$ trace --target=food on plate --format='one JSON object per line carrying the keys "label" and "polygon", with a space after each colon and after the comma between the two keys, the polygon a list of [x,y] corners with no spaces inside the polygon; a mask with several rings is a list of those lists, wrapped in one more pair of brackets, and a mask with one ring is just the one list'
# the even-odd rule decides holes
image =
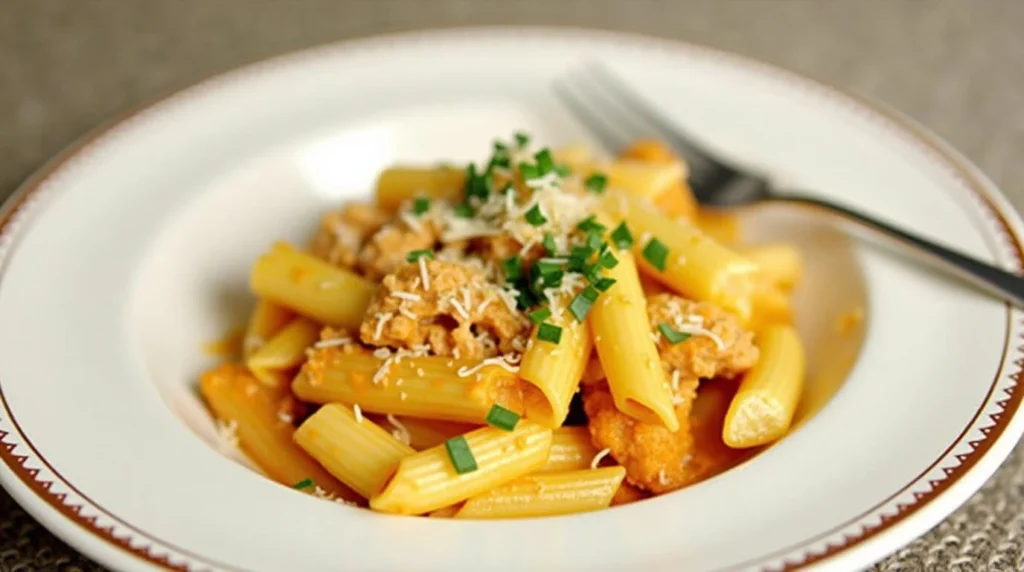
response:
{"label": "food on plate", "polygon": [[657,141],[638,141],[617,159],[599,160],[588,147],[536,148],[523,133],[510,140],[495,142],[489,161],[460,168],[398,165],[380,174],[373,202],[349,202],[324,214],[307,247],[277,242],[254,262],[249,283],[257,301],[245,333],[241,363],[223,363],[204,373],[200,390],[222,427],[269,477],[307,493],[387,513],[445,518],[521,518],[597,510],[674,491],[723,472],[784,435],[791,425],[804,381],[804,357],[788,298],[799,282],[803,263],[799,252],[789,244],[743,245],[735,216],[699,209],[687,184],[685,163]]}

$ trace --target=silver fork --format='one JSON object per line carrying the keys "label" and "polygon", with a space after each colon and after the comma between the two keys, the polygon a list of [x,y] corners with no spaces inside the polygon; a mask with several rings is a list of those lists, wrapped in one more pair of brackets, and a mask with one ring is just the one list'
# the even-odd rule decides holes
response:
{"label": "silver fork", "polygon": [[618,151],[640,136],[654,134],[687,161],[689,168],[689,183],[700,205],[719,207],[737,207],[772,201],[807,205],[827,210],[864,225],[904,245],[937,267],[949,271],[988,292],[1018,306],[1024,306],[1024,278],[900,229],[863,212],[830,201],[775,188],[767,177],[741,169],[715,156],[626,87],[622,81],[603,67],[589,65],[569,77],[575,78],[571,85],[568,80],[554,84],[555,93],[575,117],[610,151]]}

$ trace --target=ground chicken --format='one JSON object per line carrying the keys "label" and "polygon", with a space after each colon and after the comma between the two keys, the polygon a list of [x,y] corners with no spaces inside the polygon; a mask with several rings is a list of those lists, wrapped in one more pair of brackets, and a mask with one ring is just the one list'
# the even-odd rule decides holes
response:
{"label": "ground chicken", "polygon": [[753,343],[753,333],[743,328],[735,316],[709,303],[691,301],[681,297],[668,294],[657,294],[647,298],[647,309],[653,331],[657,333],[659,324],[667,324],[677,330],[697,326],[713,333],[720,339],[724,347],[720,347],[713,336],[696,333],[688,339],[673,345],[664,336],[659,335],[658,349],[667,372],[679,371],[682,378],[696,378],[703,379],[715,377],[731,378],[751,368],[758,361],[759,351]]}
{"label": "ground chicken", "polygon": [[352,203],[339,210],[328,212],[322,219],[319,227],[312,240],[311,249],[313,254],[336,266],[349,269],[355,267],[359,258],[359,252],[364,241],[379,230],[389,215],[372,205],[357,203]]}
{"label": "ground chicken", "polygon": [[411,227],[404,223],[385,226],[375,233],[363,247],[358,259],[363,275],[370,280],[379,280],[384,276],[392,273],[400,266],[407,263],[407,256],[409,252],[420,250],[433,250],[439,237],[436,225],[427,219],[415,227]]}
{"label": "ground chicken", "polygon": [[485,280],[481,269],[455,262],[421,259],[423,263],[405,263],[383,279],[381,287],[372,301],[360,330],[362,342],[372,345],[416,349],[427,345],[433,354],[468,359],[483,359],[519,350],[524,346],[530,323],[517,311],[510,310],[497,292],[497,287]]}
{"label": "ground chicken", "polygon": [[[721,438],[723,421],[732,397],[736,390],[738,380],[717,379],[703,383],[697,393],[698,381],[691,379],[680,384],[684,398],[675,410],[682,428],[674,434],[660,424],[641,422],[618,411],[607,386],[590,386],[584,389],[584,406],[589,419],[589,427],[594,445],[600,449],[608,448],[612,458],[627,469],[626,482],[641,489],[660,494],[690,485],[720,473],[750,457],[755,450],[733,450],[724,445]],[[634,500],[634,491],[623,491],[621,501]]]}
{"label": "ground chicken", "polygon": [[638,487],[656,493],[661,493],[675,490],[693,482],[695,477],[691,469],[690,460],[693,454],[694,444],[687,421],[694,399],[698,382],[694,379],[680,384],[682,392],[689,394],[689,399],[682,399],[676,407],[676,414],[680,421],[681,429],[674,434],[661,424],[642,422],[619,411],[615,406],[613,398],[607,387],[588,386],[584,391],[584,407],[589,420],[589,428],[594,445],[599,449],[609,449],[611,457],[627,469],[626,481]]}
{"label": "ground chicken", "polygon": [[618,506],[635,502],[648,498],[649,494],[645,491],[632,485],[627,482],[623,482],[615,493],[611,501],[611,506]]}

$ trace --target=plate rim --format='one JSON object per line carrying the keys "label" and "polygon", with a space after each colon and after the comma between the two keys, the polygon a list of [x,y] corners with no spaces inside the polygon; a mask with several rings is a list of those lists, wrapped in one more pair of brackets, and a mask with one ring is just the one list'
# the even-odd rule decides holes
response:
{"label": "plate rim", "polygon": [[[335,52],[355,53],[363,49],[381,50],[393,43],[404,45],[427,39],[481,39],[497,34],[502,39],[530,36],[580,41],[604,41],[649,48],[693,52],[764,77],[789,80],[803,90],[814,92],[915,148],[960,183],[983,213],[986,225],[1009,250],[1014,270],[1024,269],[1024,246],[1020,237],[1024,223],[996,185],[983,172],[943,139],[901,112],[861,94],[838,88],[816,77],[726,49],[661,36],[595,27],[506,25],[436,27],[368,35],[322,43],[246,63],[204,78],[175,86],[100,123],[69,144],[36,170],[0,206],[0,264],[16,246],[1,247],[24,225],[18,218],[49,193],[46,183],[109,136],[145,116],[165,111],[165,104],[183,102],[252,76],[260,75]],[[910,530],[912,523],[928,520],[932,527],[965,502],[1003,463],[1024,430],[1024,419],[1017,417],[1024,394],[1018,382],[1024,375],[1024,348],[1011,340],[1016,311],[1005,303],[1007,325],[1001,361],[985,398],[969,423],[933,463],[894,494],[846,522],[795,544],[729,567],[763,566],[769,570],[790,570],[812,565],[839,564],[839,559],[873,561],[879,558],[865,555],[889,536],[887,552],[922,533]],[[20,427],[6,401],[0,381],[0,409],[21,436],[22,443],[9,442],[10,433],[0,429],[0,462],[16,479],[0,481],[17,502],[51,532],[96,560],[112,562],[100,549],[118,548],[137,560],[165,569],[188,571],[188,564],[175,564],[159,544],[218,568],[238,569],[172,545],[130,525],[91,501],[92,508],[139,534],[118,537],[111,526],[103,527],[49,488],[54,483],[38,478],[39,470],[26,467],[29,460],[48,467],[69,489],[77,489],[47,462]],[[932,471],[940,466],[974,429],[984,437],[967,442],[971,452],[955,455],[956,465],[941,467],[945,476],[929,480],[929,491],[914,493],[913,502],[896,504],[895,514],[881,514],[878,524],[860,523],[856,534],[843,534],[841,542],[814,546],[872,515],[915,486]],[[1003,400],[994,402],[999,411],[984,414],[1003,377],[1011,379],[1014,385],[1002,388]],[[53,508],[62,518],[52,520],[43,507]],[[29,454],[14,454],[20,444]],[[909,517],[929,508],[916,520]]]}

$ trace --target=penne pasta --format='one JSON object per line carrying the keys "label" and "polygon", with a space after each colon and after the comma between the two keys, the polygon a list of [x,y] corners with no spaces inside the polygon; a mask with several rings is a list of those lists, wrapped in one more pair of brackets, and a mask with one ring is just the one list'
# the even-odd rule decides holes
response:
{"label": "penne pasta", "polygon": [[[651,197],[655,205],[670,217],[679,217],[692,221],[696,219],[698,208],[697,202],[686,180],[687,174],[685,168],[683,174],[674,184],[667,187],[661,192]],[[670,164],[681,161],[668,147],[659,141],[648,139],[636,141],[621,154],[623,158],[658,164]]]}
{"label": "penne pasta", "polygon": [[[654,277],[683,294],[696,300],[712,302],[736,314],[744,320],[749,320],[751,314],[753,282],[757,269],[755,264],[703,234],[697,227],[685,221],[674,220],[660,213],[648,202],[626,193],[608,191],[605,195],[602,203],[607,212],[618,219],[625,220],[635,239],[633,248],[640,267],[647,275]],[[663,269],[655,268],[643,254],[654,238],[667,249]]]}
{"label": "penne pasta", "polygon": [[548,456],[552,438],[552,431],[532,422],[521,420],[513,432],[486,426],[465,434],[464,438],[476,464],[476,471],[457,473],[444,444],[403,458],[399,463],[396,473],[381,493],[371,498],[370,505],[375,510],[399,514],[423,514],[448,506],[531,472],[543,465]]}
{"label": "penne pasta", "polygon": [[305,360],[305,351],[319,338],[320,325],[306,318],[296,317],[265,344],[250,355],[246,360],[246,365],[259,380],[272,387],[283,388],[289,383],[290,377],[286,372],[298,366]]}
{"label": "penne pasta", "polygon": [[560,426],[568,415],[570,405],[590,356],[593,347],[589,324],[577,321],[570,312],[566,311],[550,318],[550,322],[562,328],[561,341],[556,345],[537,341],[536,325],[531,336],[532,340],[524,353],[519,369],[519,377],[535,387],[544,398],[528,403],[526,414],[532,420],[546,427],[553,428]]}
{"label": "penne pasta", "polygon": [[598,451],[592,442],[588,427],[559,427],[553,431],[551,450],[547,462],[536,472],[543,473],[551,473],[589,469]]}
{"label": "penne pasta", "polygon": [[552,154],[556,163],[568,166],[574,172],[579,172],[586,168],[587,165],[593,162],[593,156],[592,149],[587,145],[583,143],[576,143],[553,150]]}
{"label": "penne pasta", "polygon": [[292,383],[292,390],[299,399],[316,403],[340,402],[360,406],[364,411],[434,419],[482,424],[494,403],[520,413],[523,409],[521,391],[515,374],[499,366],[489,365],[478,369],[479,362],[471,360],[458,360],[437,356],[382,359],[361,353],[348,353],[338,348],[320,348],[312,351],[309,360]]}
{"label": "penne pasta", "polygon": [[745,376],[729,407],[723,427],[722,438],[726,445],[735,448],[746,448],[767,444],[783,436],[788,431],[803,387],[805,360],[803,348],[795,329],[789,326],[771,326],[758,333],[757,341],[761,354],[759,361]]}
{"label": "penne pasta", "polygon": [[732,212],[712,209],[699,209],[696,219],[696,224],[701,231],[715,240],[725,245],[735,245],[741,242],[742,236],[742,229],[739,215]]}
{"label": "penne pasta", "polygon": [[294,317],[294,312],[276,303],[260,298],[256,303],[245,332],[243,343],[243,356],[246,360],[254,352],[261,347]]}
{"label": "penne pasta", "polygon": [[463,519],[522,518],[578,513],[607,508],[625,476],[625,468],[618,466],[604,468],[525,476],[500,486],[480,495],[469,498],[453,517]]}
{"label": "penne pasta", "polygon": [[223,364],[203,374],[200,384],[201,393],[216,417],[231,426],[242,450],[273,480],[290,487],[308,479],[328,495],[353,502],[360,497],[328,473],[293,442],[294,428],[291,424],[286,395],[268,388],[255,379],[241,365]]}
{"label": "penne pasta", "polygon": [[790,244],[778,243],[743,247],[738,251],[759,267],[759,273],[762,279],[779,288],[786,289],[793,287],[799,280],[802,274],[803,260],[801,253]]}
{"label": "penne pasta", "polygon": [[600,173],[606,176],[608,188],[621,190],[631,195],[644,198],[653,201],[665,191],[685,180],[686,170],[683,164],[679,161],[656,163],[627,159],[622,159],[611,162],[592,164],[585,167],[580,172],[586,175],[594,173]]}
{"label": "penne pasta", "polygon": [[397,210],[402,203],[417,196],[446,199],[456,199],[462,194],[466,176],[465,170],[452,167],[422,167],[400,166],[385,169],[377,180],[375,194],[377,205],[386,210]]}
{"label": "penne pasta", "polygon": [[372,414],[367,415],[383,428],[393,427],[392,435],[403,433],[407,436],[410,446],[417,451],[426,449],[436,446],[453,437],[463,434],[479,427],[478,425],[448,421],[401,416]]}
{"label": "penne pasta", "polygon": [[369,498],[380,491],[401,459],[415,452],[410,446],[398,440],[388,432],[362,416],[356,417],[352,408],[338,404],[326,404],[311,416],[295,431],[294,438],[295,442],[334,476],[364,497]]}
{"label": "penne pasta", "polygon": [[678,430],[679,426],[656,344],[651,338],[646,299],[640,283],[634,258],[629,251],[619,250],[618,263],[614,268],[605,270],[605,276],[616,281],[592,308],[589,315],[595,346],[617,408],[624,413],[639,420],[654,423],[660,422],[673,432]]}
{"label": "penne pasta", "polygon": [[333,266],[307,253],[297,250],[289,245],[279,242],[256,260],[250,276],[250,287],[257,295],[290,309],[306,317],[328,325],[358,329],[377,286],[369,281],[353,273]]}
{"label": "penne pasta", "polygon": [[769,326],[791,324],[793,323],[793,312],[790,301],[789,294],[776,286],[764,283],[758,283],[753,293],[753,315],[750,323],[752,331],[759,331]]}

